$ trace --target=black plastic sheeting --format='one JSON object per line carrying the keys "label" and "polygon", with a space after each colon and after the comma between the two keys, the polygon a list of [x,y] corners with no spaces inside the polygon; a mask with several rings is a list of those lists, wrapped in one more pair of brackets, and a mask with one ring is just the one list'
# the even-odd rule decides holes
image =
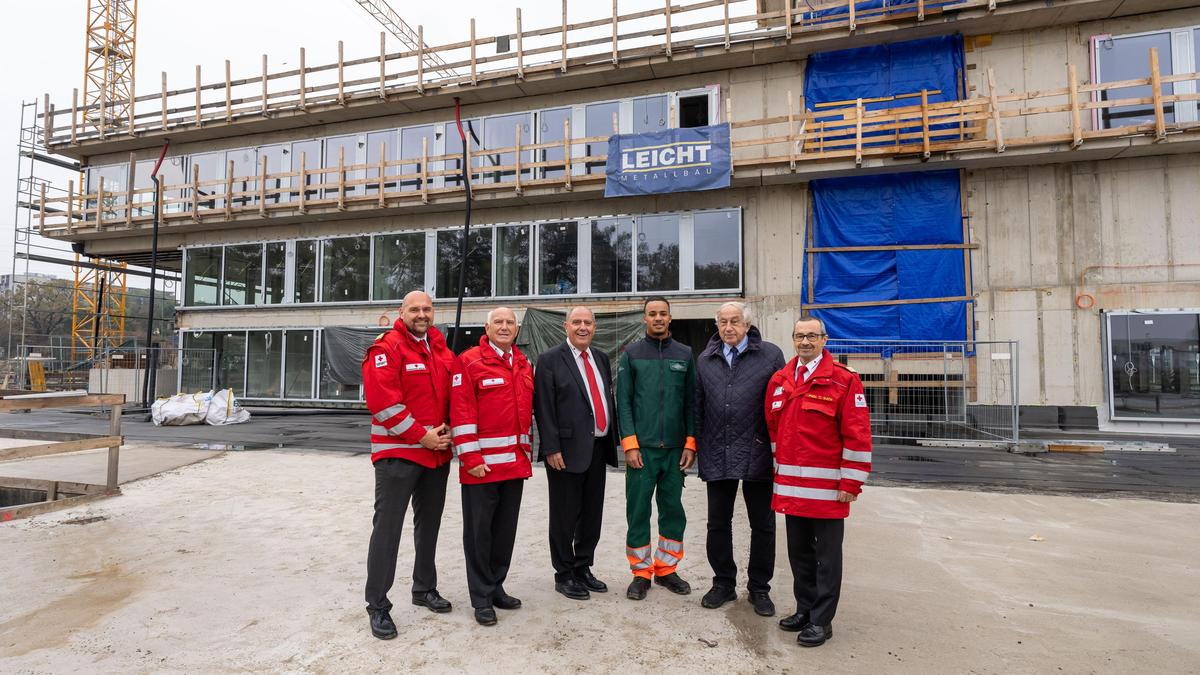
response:
{"label": "black plastic sheeting", "polygon": [[328,370],[328,377],[335,382],[346,385],[358,385],[362,383],[362,363],[367,350],[377,337],[389,329],[378,327],[367,328],[345,327],[325,327],[322,336],[322,358]]}

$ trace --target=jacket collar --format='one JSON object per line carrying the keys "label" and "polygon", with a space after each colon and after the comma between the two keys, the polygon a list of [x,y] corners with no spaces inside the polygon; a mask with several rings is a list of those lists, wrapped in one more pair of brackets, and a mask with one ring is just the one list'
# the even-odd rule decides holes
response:
{"label": "jacket collar", "polygon": [[[491,344],[486,335],[480,337],[479,343],[481,358],[485,360],[493,360],[499,363],[504,363],[504,362]],[[524,358],[524,356],[517,347],[514,341],[511,350],[514,365]]]}
{"label": "jacket collar", "polygon": [[[446,341],[444,335],[434,326],[430,326],[426,334],[431,349],[435,349],[446,346]],[[414,343],[420,339],[412,334],[402,319],[398,318],[393,325],[393,329],[399,332]]]}
{"label": "jacket collar", "polygon": [[[828,379],[832,377],[834,365],[833,364],[834,358],[828,350],[824,348],[821,359],[812,375],[807,382],[795,382],[797,386],[811,383],[819,379]],[[785,367],[784,372],[788,374],[789,381],[792,379],[792,374],[796,372],[796,368],[799,362],[799,357],[797,356],[791,359]]]}
{"label": "jacket collar", "polygon": [[664,349],[670,346],[673,341],[670,333],[668,333],[666,337],[661,339],[653,338],[649,334],[645,334],[643,339],[648,343],[657,349]]}
{"label": "jacket collar", "polygon": [[[716,355],[724,358],[723,348],[725,343],[720,339],[719,333],[710,337],[709,341],[701,355],[702,358]],[[747,333],[748,343],[746,348],[746,352],[754,351],[760,349],[762,339],[761,335],[756,326],[752,325]]]}

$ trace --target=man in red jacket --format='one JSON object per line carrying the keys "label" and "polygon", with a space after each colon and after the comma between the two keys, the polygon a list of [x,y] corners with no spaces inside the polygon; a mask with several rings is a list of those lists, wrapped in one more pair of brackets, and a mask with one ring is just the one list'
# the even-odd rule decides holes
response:
{"label": "man in red jacket", "polygon": [[513,553],[524,480],[532,476],[531,447],[533,372],[530,363],[513,344],[519,329],[514,311],[503,307],[489,311],[481,344],[462,353],[456,361],[451,387],[451,420],[454,451],[460,461],[463,513],[463,533],[469,593],[477,622],[488,627],[497,623],[494,607],[515,611],[522,603],[503,589]]}
{"label": "man in red jacket", "polygon": [[772,509],[786,516],[789,561],[793,573],[797,612],[779,621],[783,630],[799,632],[797,640],[801,646],[816,647],[832,637],[832,623],[840,596],[844,521],[870,471],[872,443],[869,410],[860,379],[852,369],[838,362],[824,347],[828,338],[823,321],[805,315],[794,325],[793,336],[797,357],[772,376],[766,392],[765,412],[775,457]]}
{"label": "man in red jacket", "polygon": [[375,473],[375,495],[373,528],[369,546],[365,595],[373,634],[380,639],[392,639],[398,634],[389,613],[392,605],[386,596],[394,581],[397,553],[406,511],[411,499],[414,511],[415,543],[412,595],[412,603],[442,614],[451,610],[451,604],[438,593],[435,554],[444,504],[451,452],[448,426],[451,370],[454,358],[440,332],[433,326],[434,310],[430,296],[418,290],[405,295],[399,317],[392,329],[380,335],[368,350],[362,367],[366,404],[372,414],[371,455]]}

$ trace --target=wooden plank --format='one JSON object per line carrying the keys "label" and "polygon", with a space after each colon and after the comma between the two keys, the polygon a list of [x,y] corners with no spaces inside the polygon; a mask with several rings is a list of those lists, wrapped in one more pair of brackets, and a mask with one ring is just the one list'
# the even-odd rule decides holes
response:
{"label": "wooden plank", "polygon": [[564,189],[567,191],[573,191],[572,178],[572,172],[574,167],[571,156],[572,149],[571,144],[570,117],[569,116],[564,119],[563,128],[563,146],[562,148],[564,156],[563,164],[564,170]]}
{"label": "wooden plank", "polygon": [[422,136],[422,154],[420,174],[420,191],[422,204],[428,204],[429,200],[428,189],[427,169],[428,163],[428,136]]}
{"label": "wooden plank", "polygon": [[516,12],[517,64],[517,73],[516,75],[518,80],[524,80],[525,76],[524,71],[524,49],[523,42],[522,15],[520,7],[516,7]]}
{"label": "wooden plank", "polygon": [[[861,166],[863,159],[862,151],[863,129],[863,108],[862,99],[858,99],[855,109],[855,160],[856,166]],[[850,0],[852,7],[855,0]]]}
{"label": "wooden plank", "polygon": [[722,4],[723,9],[724,48],[728,51],[731,47],[730,25],[729,10],[729,0],[723,0]]}
{"label": "wooden plank", "polygon": [[995,135],[995,148],[997,153],[1003,153],[1006,148],[1004,140],[1003,131],[1000,121],[999,109],[996,97],[996,91],[994,73],[994,68],[988,67],[987,74],[989,106],[991,112]]}
{"label": "wooden plank", "polygon": [[854,33],[857,28],[856,5],[856,0],[848,0],[848,28],[850,33]]}
{"label": "wooden plank", "polygon": [[514,154],[515,158],[514,187],[515,194],[519,196],[523,194],[523,190],[521,184],[521,164],[522,160],[521,135],[521,124],[517,123],[515,131],[516,150]]}
{"label": "wooden plank", "polygon": [[611,59],[614,66],[618,65],[619,59],[618,42],[619,38],[618,33],[619,20],[618,7],[618,0],[612,0],[612,13],[611,24],[612,28],[611,49]]}
{"label": "wooden plank", "polygon": [[231,61],[227,58],[224,63],[225,81],[225,116],[226,122],[232,122],[233,118],[232,109],[231,65]]}
{"label": "wooden plank", "polygon": [[812,193],[811,186],[809,182],[806,219],[806,239],[805,250],[807,273],[807,294],[809,303],[814,302],[814,282],[815,274],[814,269],[815,257],[811,250],[813,248],[815,224],[813,220],[813,202],[815,198]]}
{"label": "wooden plank", "polygon": [[[52,482],[60,498],[66,495],[70,496],[101,493],[106,491],[105,486],[95,484],[56,480],[50,480],[34,478],[12,477],[0,475],[0,487],[30,490],[48,490]],[[47,501],[51,501],[48,497]]]}
{"label": "wooden plank", "polygon": [[201,96],[202,92],[201,79],[201,65],[195,65],[195,101],[194,126],[199,129],[202,125],[202,103]]}
{"label": "wooden plank", "polygon": [[969,296],[951,296],[949,297],[901,299],[897,300],[863,301],[839,303],[807,304],[802,305],[802,309],[821,309],[887,306],[967,301],[973,299]]}
{"label": "wooden plank", "polygon": [[121,494],[117,491],[84,495],[49,501],[45,501],[32,504],[18,505],[0,509],[0,523],[78,506],[110,496]]}
{"label": "wooden plank", "polygon": [[267,163],[268,157],[265,155],[260,158],[260,168],[259,177],[257,182],[258,194],[257,198],[259,209],[259,215],[264,218],[267,216],[266,205],[266,186],[268,178],[267,167]]}
{"label": "wooden plank", "polygon": [[307,70],[305,65],[306,57],[305,47],[301,47],[299,53],[299,109],[306,110],[307,106],[306,95],[307,91],[306,84],[306,74]]}
{"label": "wooden plank", "polygon": [[672,55],[672,37],[671,14],[671,0],[664,0],[665,4],[665,9],[664,13],[665,19],[665,53],[669,59]]}
{"label": "wooden plank", "polygon": [[928,102],[928,91],[922,88],[921,95],[921,109],[922,131],[922,159],[928,160],[931,154],[930,149],[929,117]]}
{"label": "wooden plank", "polygon": [[568,38],[568,0],[562,0],[561,15],[562,15],[561,38],[561,53],[560,72],[565,74],[567,70]]}
{"label": "wooden plank", "polygon": [[94,436],[90,438],[42,444],[0,449],[0,461],[5,461],[50,455],[109,447],[124,442],[120,436]]}
{"label": "wooden plank", "polygon": [[78,106],[79,92],[78,88],[73,88],[72,93],[71,121],[70,132],[70,144],[75,146],[78,142],[77,137],[78,111]]}
{"label": "wooden plank", "polygon": [[125,403],[125,394],[85,394],[66,396],[51,395],[37,396],[10,396],[0,397],[0,411],[40,409],[62,407],[79,407],[106,406]]}
{"label": "wooden plank", "polygon": [[344,42],[339,39],[337,50],[338,55],[337,68],[337,103],[342,106],[346,105],[344,72],[345,65],[344,54]]}
{"label": "wooden plank", "polygon": [[162,71],[161,76],[161,120],[160,127],[164,132],[168,127],[168,98],[167,75],[166,71]]}
{"label": "wooden plank", "polygon": [[263,54],[261,58],[262,67],[261,88],[261,107],[260,114],[264,117],[269,117],[268,102],[269,104],[268,73],[268,54]]}
{"label": "wooden plank", "polygon": [[1077,72],[1075,64],[1072,63],[1068,65],[1068,81],[1069,99],[1071,111],[1071,129],[1073,138],[1071,148],[1077,148],[1082,144],[1083,140],[1078,87]]}
{"label": "wooden plank", "polygon": [[337,209],[344,212],[346,205],[346,170],[344,160],[344,147],[339,147],[338,159],[337,182]]}
{"label": "wooden plank", "polygon": [[191,217],[194,222],[199,222],[199,175],[200,169],[198,164],[193,164],[193,175],[191,193]]}
{"label": "wooden plank", "polygon": [[808,250],[814,253],[861,252],[893,251],[940,250],[979,249],[979,244],[962,243],[964,244],[914,244],[892,245],[864,246],[830,247],[813,247]]}
{"label": "wooden plank", "polygon": [[121,433],[121,419],[123,406],[119,404],[113,404],[110,409],[109,439],[116,439],[108,446],[106,475],[107,479],[106,487],[110,490],[117,490],[119,474],[118,472],[120,447],[123,441]]}
{"label": "wooden plank", "polygon": [[306,158],[306,152],[301,152],[299,160],[299,168],[298,183],[299,187],[298,200],[298,212],[302,215],[307,214],[307,173],[305,164]]}
{"label": "wooden plank", "polygon": [[1151,48],[1149,56],[1150,60],[1150,76],[1154,113],[1155,137],[1156,141],[1161,141],[1166,139],[1165,118],[1162,96],[1162,87],[1158,52],[1156,48]]}
{"label": "wooden plank", "polygon": [[225,176],[225,186],[224,211],[227,219],[232,216],[233,200],[233,186],[234,160],[227,160]]}
{"label": "wooden plank", "polygon": [[476,39],[476,32],[475,19],[471,17],[469,30],[470,36],[470,80],[472,85],[478,85],[477,70]]}
{"label": "wooden plank", "polygon": [[424,94],[424,62],[425,58],[424,51],[425,47],[423,35],[423,25],[418,25],[418,47],[416,59],[417,59],[417,72],[416,89],[419,94]]}

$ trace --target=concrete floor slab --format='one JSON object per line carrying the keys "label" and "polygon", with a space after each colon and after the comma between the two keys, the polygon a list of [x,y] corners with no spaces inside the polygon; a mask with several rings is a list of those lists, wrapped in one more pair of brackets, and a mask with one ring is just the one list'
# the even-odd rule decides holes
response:
{"label": "concrete floor slab", "polygon": [[[411,536],[404,536],[393,594],[399,639],[383,643],[369,634],[361,595],[374,489],[368,458],[338,453],[237,452],[127,485],[122,496],[83,507],[0,526],[0,550],[5,552],[5,601],[0,604],[0,671],[298,671],[433,670],[441,672],[660,672],[666,667],[685,672],[1194,672],[1200,660],[1200,567],[1199,504],[868,486],[847,525],[845,584],[833,641],[818,650],[803,650],[769,618],[756,617],[744,598],[716,611],[698,606],[711,574],[704,557],[705,495],[701,483],[689,479],[683,495],[689,521],[680,573],[697,590],[684,598],[655,587],[641,604],[623,598],[629,574],[624,557],[624,492],[621,477],[609,474],[604,530],[594,570],[613,590],[582,603],[554,594],[546,538],[546,482],[540,468],[527,483],[513,567],[505,589],[524,600],[524,609],[502,613],[497,628],[483,629],[472,621],[463,577],[459,488],[451,477],[438,554],[441,592],[456,605],[452,614],[435,615],[407,603],[412,561]],[[773,596],[782,613],[793,607],[783,528],[780,520]],[[734,520],[737,560],[746,561],[748,532],[740,503]]]}
{"label": "concrete floor slab", "polygon": [[[107,480],[107,448],[79,452],[0,462],[0,476],[7,477],[41,479],[104,485]],[[119,458],[118,482],[122,484],[218,456],[223,451],[182,447],[170,447],[142,444],[122,445]]]}

